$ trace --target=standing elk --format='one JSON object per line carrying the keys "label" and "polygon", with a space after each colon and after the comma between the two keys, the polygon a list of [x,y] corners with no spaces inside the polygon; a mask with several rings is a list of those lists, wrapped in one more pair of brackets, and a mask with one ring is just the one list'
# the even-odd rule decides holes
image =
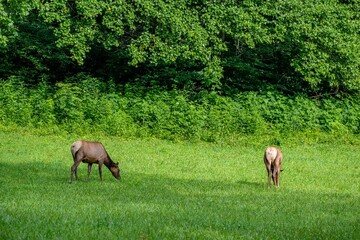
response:
{"label": "standing elk", "polygon": [[281,152],[278,148],[274,147],[269,147],[265,149],[264,158],[264,163],[265,163],[268,175],[268,189],[270,189],[271,179],[271,177],[273,181],[276,188],[280,187],[279,186],[279,175],[281,170],[280,170],[282,162],[283,156]]}
{"label": "standing elk", "polygon": [[102,165],[104,164],[111,172],[113,176],[117,179],[121,178],[120,174],[120,170],[118,164],[113,162],[103,146],[101,142],[91,142],[82,140],[74,142],[71,146],[71,152],[73,157],[74,163],[71,168],[71,172],[70,176],[69,183],[72,183],[72,179],[74,172],[76,177],[76,181],[78,181],[77,168],[81,162],[88,163],[88,180],[90,175],[92,164],[99,164],[99,170],[100,182],[102,182]]}

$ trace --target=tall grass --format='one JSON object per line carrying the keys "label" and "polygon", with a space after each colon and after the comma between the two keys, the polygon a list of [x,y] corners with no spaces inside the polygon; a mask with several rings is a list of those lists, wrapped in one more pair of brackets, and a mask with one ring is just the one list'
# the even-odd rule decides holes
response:
{"label": "tall grass", "polygon": [[330,97],[316,100],[301,96],[286,96],[276,91],[258,92],[246,92],[230,97],[220,96],[215,93],[205,92],[195,94],[182,91],[162,91],[152,90],[147,92],[132,88],[117,89],[110,83],[105,83],[81,74],[77,80],[58,83],[54,86],[44,83],[33,88],[25,87],[21,81],[11,80],[4,82],[0,85],[0,124],[8,126],[20,126],[34,128],[56,133],[67,132],[82,134],[89,133],[96,133],[109,136],[121,136],[126,138],[137,137],[152,137],[171,140],[198,140],[210,142],[217,142],[228,141],[245,136],[253,136],[262,137],[270,133],[275,138],[274,143],[281,141],[280,136],[302,135],[306,133],[314,139],[325,134],[320,140],[343,138],[351,139],[351,135],[357,135],[360,131],[360,98],[336,98]]}
{"label": "tall grass", "polygon": [[88,182],[86,178],[86,164],[81,164],[79,168],[79,183],[67,184],[72,162],[69,145],[80,136],[74,135],[39,135],[32,132],[23,133],[1,130],[0,134],[0,230],[0,239],[192,239],[356,239],[360,238],[359,219],[360,180],[358,158],[360,153],[358,146],[317,144],[313,145],[281,145],[284,156],[284,170],[280,176],[280,190],[267,190],[266,170],[262,160],[264,146],[244,142],[238,146],[204,143],[177,143],[160,140],[123,140],[116,138],[87,136],[88,139],[102,141],[113,159],[120,162],[122,170],[122,180],[117,182],[105,168],[103,174],[103,184],[99,183],[98,173],[94,169]]}

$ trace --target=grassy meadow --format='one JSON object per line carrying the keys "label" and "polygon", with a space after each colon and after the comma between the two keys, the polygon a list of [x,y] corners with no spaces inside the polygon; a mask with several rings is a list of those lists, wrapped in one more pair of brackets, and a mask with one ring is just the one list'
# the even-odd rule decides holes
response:
{"label": "grassy meadow", "polygon": [[177,143],[161,140],[126,140],[108,137],[81,137],[103,142],[113,160],[120,161],[122,180],[117,182],[107,169],[103,167],[103,183],[99,184],[99,177],[96,164],[87,182],[87,165],[81,164],[78,171],[79,181],[68,184],[72,159],[69,146],[80,136],[44,135],[4,130],[0,132],[0,239],[360,239],[360,148],[356,145],[315,144],[311,145],[281,145],[284,156],[283,171],[280,176],[280,189],[271,188],[268,192],[265,166],[262,160],[263,151],[266,145],[245,143],[235,145],[181,142]]}

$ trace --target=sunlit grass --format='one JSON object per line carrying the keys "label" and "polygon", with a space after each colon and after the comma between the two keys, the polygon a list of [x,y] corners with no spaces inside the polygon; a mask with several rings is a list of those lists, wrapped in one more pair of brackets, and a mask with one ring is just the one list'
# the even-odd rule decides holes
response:
{"label": "sunlit grass", "polygon": [[94,167],[89,181],[87,181],[86,164],[81,164],[79,168],[79,182],[68,185],[71,163],[70,144],[77,139],[61,136],[43,136],[13,133],[0,133],[0,230],[0,239],[7,239],[151,239],[310,239],[318,238],[333,239],[359,239],[360,180],[359,157],[360,151],[358,146],[344,145],[282,146],[284,157],[283,171],[280,176],[280,190],[267,190],[266,173],[262,158],[264,148],[247,144],[236,146],[200,143],[174,143],[156,140],[134,140],[126,141],[115,138],[94,138],[89,140],[101,140],[114,161],[119,161],[122,169],[122,181],[116,181],[107,169],[103,170],[104,182],[100,184],[96,166]]}

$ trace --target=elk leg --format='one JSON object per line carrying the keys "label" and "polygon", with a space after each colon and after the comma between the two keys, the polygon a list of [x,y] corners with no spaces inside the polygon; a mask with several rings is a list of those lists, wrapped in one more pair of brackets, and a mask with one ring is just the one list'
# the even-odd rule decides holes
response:
{"label": "elk leg", "polygon": [[276,172],[276,177],[275,175],[276,183],[276,188],[279,188],[279,178],[280,168],[278,168]]}
{"label": "elk leg", "polygon": [[80,161],[75,161],[72,167],[71,168],[71,172],[69,180],[69,183],[72,183],[72,178],[74,173],[75,173],[76,179],[76,181],[78,181],[77,168],[80,163]]}
{"label": "elk leg", "polygon": [[277,177],[278,175],[276,170],[274,168],[272,176],[274,184],[276,188],[278,187],[277,184]]}
{"label": "elk leg", "polygon": [[99,163],[99,173],[100,181],[102,184],[102,165],[103,164]]}
{"label": "elk leg", "polygon": [[271,179],[271,174],[272,176],[271,171],[271,165],[267,163],[266,162],[266,166],[268,175],[268,189],[270,189]]}
{"label": "elk leg", "polygon": [[88,181],[90,176],[92,165],[92,163],[89,163],[88,166]]}
{"label": "elk leg", "polygon": [[272,180],[274,184],[275,187],[276,185],[276,171],[274,165],[272,165],[271,168],[271,172]]}
{"label": "elk leg", "polygon": [[275,163],[274,172],[274,181],[275,179],[274,183],[276,188],[280,187],[279,186],[279,181],[280,167],[280,163],[278,162]]}

